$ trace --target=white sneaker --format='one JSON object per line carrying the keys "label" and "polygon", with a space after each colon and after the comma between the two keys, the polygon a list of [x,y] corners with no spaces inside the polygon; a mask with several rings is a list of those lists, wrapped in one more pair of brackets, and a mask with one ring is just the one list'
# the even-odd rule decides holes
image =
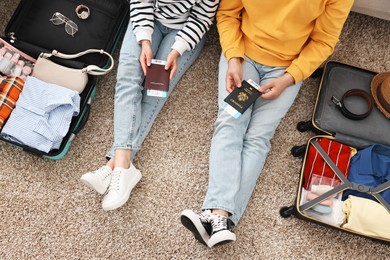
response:
{"label": "white sneaker", "polygon": [[111,181],[111,179],[112,169],[108,166],[102,166],[102,167],[95,171],[89,172],[86,173],[81,176],[80,180],[87,186],[97,191],[98,193],[103,194],[105,193]]}
{"label": "white sneaker", "polygon": [[126,203],[129,197],[132,190],[140,180],[142,176],[140,171],[132,164],[129,169],[115,168],[112,174],[111,182],[102,203],[103,210],[112,210],[120,207]]}

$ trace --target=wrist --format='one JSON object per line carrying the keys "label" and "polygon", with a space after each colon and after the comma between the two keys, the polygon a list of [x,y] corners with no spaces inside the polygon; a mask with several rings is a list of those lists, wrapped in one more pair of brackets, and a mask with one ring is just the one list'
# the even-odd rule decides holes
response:
{"label": "wrist", "polygon": [[172,49],[170,54],[175,58],[176,58],[180,56],[180,54],[176,49]]}
{"label": "wrist", "polygon": [[295,80],[291,74],[287,72],[282,76],[282,77],[285,82],[287,86],[287,87],[295,84]]}
{"label": "wrist", "polygon": [[229,59],[228,63],[231,64],[241,64],[241,58],[237,57],[233,57]]}
{"label": "wrist", "polygon": [[140,42],[142,47],[146,46],[150,46],[150,40],[141,40]]}

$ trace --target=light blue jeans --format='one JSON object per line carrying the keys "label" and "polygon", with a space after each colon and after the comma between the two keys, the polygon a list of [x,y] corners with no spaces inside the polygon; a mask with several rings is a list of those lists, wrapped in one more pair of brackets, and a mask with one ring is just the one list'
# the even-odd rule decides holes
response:
{"label": "light blue jeans", "polygon": [[[226,59],[222,54],[219,65],[219,95],[218,99],[219,109],[211,145],[209,167],[209,181],[207,193],[203,204],[202,209],[221,209],[230,213],[232,222],[237,225],[247,205],[255,186],[259,175],[262,169],[267,155],[270,149],[270,140],[273,136],[276,128],[289,109],[298,93],[302,82],[288,88],[275,100],[264,100],[260,98],[242,115],[237,120],[223,110],[223,101],[228,94],[225,87],[225,81],[228,64]],[[274,67],[264,66],[246,57],[242,68],[244,80],[251,79],[263,85],[273,79],[282,76],[285,71],[286,67]]]}
{"label": "light blue jeans", "polygon": [[[141,51],[141,47],[138,43],[132,29],[132,24],[129,23],[121,48],[117,76],[114,110],[114,141],[112,146],[106,157],[112,158],[116,149],[132,149],[132,156],[131,160],[133,160],[136,153],[140,148],[151,128],[154,121],[167,99],[165,98],[147,96],[143,88],[144,74],[139,59]],[[155,22],[152,37],[152,50],[154,59],[166,60],[171,48],[175,41],[175,37],[179,30],[169,28],[156,21]],[[200,43],[191,51],[186,51],[177,60],[178,69],[170,82],[168,97],[182,76],[198,57],[204,44],[204,36]]]}

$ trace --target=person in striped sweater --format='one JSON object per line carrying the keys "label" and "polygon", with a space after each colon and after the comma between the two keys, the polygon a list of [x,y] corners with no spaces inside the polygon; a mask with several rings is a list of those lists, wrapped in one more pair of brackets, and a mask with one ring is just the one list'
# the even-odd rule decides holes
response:
{"label": "person in striped sweater", "polygon": [[[353,4],[353,0],[281,0],[274,1],[256,0],[221,0],[216,17],[222,50],[219,66],[219,109],[210,151],[209,182],[208,189],[202,207],[202,211],[198,214],[190,210],[184,210],[181,215],[182,224],[191,231],[199,241],[211,247],[237,240],[232,228],[238,224],[247,206],[270,149],[271,140],[278,125],[293,103],[303,81],[332,54],[346,19]],[[233,117],[225,107],[224,99],[235,89],[241,87],[242,80],[253,80],[263,94],[238,118]]]}
{"label": "person in striped sweater", "polygon": [[141,172],[133,165],[132,160],[146,137],[156,117],[166,101],[166,98],[147,96],[143,88],[143,83],[148,68],[151,64],[152,58],[166,61],[165,70],[170,69],[170,81],[168,95],[172,92],[180,78],[198,57],[204,44],[205,35],[212,24],[220,0],[129,0],[130,10],[130,21],[121,48],[115,89],[114,122],[114,142],[106,157],[109,162],[97,170],[82,174],[81,181],[104,196],[102,206],[104,210],[113,210],[125,204],[129,197],[131,191],[141,178]]}

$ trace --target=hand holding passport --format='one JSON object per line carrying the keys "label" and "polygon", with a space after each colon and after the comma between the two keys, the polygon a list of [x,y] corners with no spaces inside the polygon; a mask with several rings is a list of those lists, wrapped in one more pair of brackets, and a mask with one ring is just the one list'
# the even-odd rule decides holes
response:
{"label": "hand holding passport", "polygon": [[167,70],[165,69],[166,61],[154,59],[153,58],[151,64],[148,68],[145,80],[145,84],[144,87],[147,91],[147,95],[150,96],[163,97],[167,97],[168,91],[169,91],[169,87],[170,79],[169,80],[170,73],[170,69]]}
{"label": "hand holding passport", "polygon": [[235,118],[237,118],[243,114],[256,100],[258,98],[263,94],[259,90],[260,86],[252,80],[250,78],[248,81],[244,80],[240,88],[237,87],[224,99],[225,103],[224,109]]}

